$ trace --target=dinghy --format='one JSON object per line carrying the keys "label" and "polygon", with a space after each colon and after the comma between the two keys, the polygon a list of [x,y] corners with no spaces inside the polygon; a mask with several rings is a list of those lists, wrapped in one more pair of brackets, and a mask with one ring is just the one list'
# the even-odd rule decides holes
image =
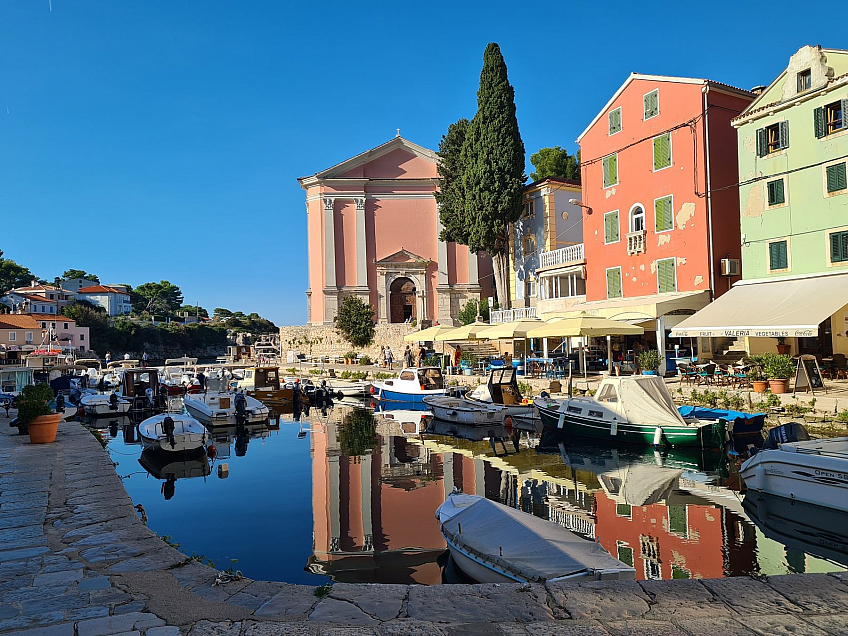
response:
{"label": "dinghy", "polygon": [[219,425],[235,424],[238,418],[238,400],[244,398],[243,412],[244,421],[250,423],[264,422],[269,416],[269,408],[256,399],[247,395],[243,395],[227,392],[210,391],[206,393],[193,394],[184,398],[184,405],[189,414],[204,424]]}
{"label": "dinghy", "polygon": [[84,414],[89,417],[112,416],[125,414],[130,410],[131,402],[128,400],[114,393],[110,394],[90,394],[82,395],[79,400],[79,405],[83,410]]}
{"label": "dinghy", "polygon": [[159,450],[171,453],[182,453],[196,451],[205,445],[207,437],[207,432],[204,426],[188,415],[175,413],[164,413],[147,418],[138,425],[139,436],[145,449]]}
{"label": "dinghy", "polygon": [[504,422],[504,408],[496,405],[482,403],[474,404],[462,398],[446,396],[425,396],[422,401],[432,412],[435,418],[447,422],[455,422],[468,425],[489,425]]}
{"label": "dinghy", "polygon": [[481,583],[526,582],[551,582],[565,580],[635,580],[635,569],[615,559],[598,543],[581,538],[560,525],[476,495],[452,493],[436,512],[445,539],[455,564],[468,576]]}

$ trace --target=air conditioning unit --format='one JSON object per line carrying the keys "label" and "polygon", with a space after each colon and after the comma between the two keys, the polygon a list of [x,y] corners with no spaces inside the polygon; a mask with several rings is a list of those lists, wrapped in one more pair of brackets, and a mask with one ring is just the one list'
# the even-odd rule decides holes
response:
{"label": "air conditioning unit", "polygon": [[739,259],[730,259],[726,258],[721,260],[721,274],[724,276],[741,276],[741,265]]}

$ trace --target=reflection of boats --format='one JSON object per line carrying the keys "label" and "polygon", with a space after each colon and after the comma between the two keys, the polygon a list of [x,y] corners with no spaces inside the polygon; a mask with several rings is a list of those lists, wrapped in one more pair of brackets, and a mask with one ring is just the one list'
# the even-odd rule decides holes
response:
{"label": "reflection of boats", "polygon": [[265,424],[261,423],[248,423],[243,425],[209,426],[207,433],[207,438],[215,444],[218,459],[227,459],[232,455],[230,446],[235,440],[235,452],[238,457],[245,455],[250,439],[267,437],[271,434]]}
{"label": "reflection of boats", "polygon": [[147,418],[138,425],[138,430],[143,447],[175,453],[181,453],[198,450],[205,445],[207,435],[205,427],[196,420],[188,415],[176,413],[164,413]]}
{"label": "reflection of boats", "polygon": [[767,537],[783,544],[788,548],[797,550],[848,565],[848,527],[844,512],[764,493],[759,493],[751,491],[744,497],[743,506],[745,512]]}
{"label": "reflection of boats", "polygon": [[375,414],[392,421],[396,422],[401,428],[405,435],[417,435],[424,432],[427,427],[427,419],[430,415],[429,411],[417,409],[381,409],[375,411]]}
{"label": "reflection of boats", "polygon": [[465,394],[464,399],[472,403],[502,405],[505,409],[505,414],[513,418],[514,426],[522,430],[541,433],[542,428],[541,421],[535,406],[531,400],[525,400],[521,394],[517,382],[515,370],[511,367],[491,369],[487,385],[480,385],[473,390]]}
{"label": "reflection of boats", "polygon": [[439,396],[425,396],[422,401],[432,411],[435,418],[449,422],[455,422],[468,425],[477,425],[482,426],[504,422],[504,408],[493,404],[473,403],[459,397]]}
{"label": "reflection of boats", "polygon": [[486,439],[493,440],[501,440],[508,437],[504,424],[499,422],[489,426],[478,426],[440,420],[436,418],[432,418],[427,426],[426,433],[436,435],[442,435],[454,437],[472,441],[482,441]]}
{"label": "reflection of boats", "polygon": [[726,426],[721,420],[702,421],[698,420],[685,421],[677,410],[663,379],[656,376],[630,376],[602,380],[595,395],[590,397],[573,397],[561,400],[545,397],[536,398],[534,403],[538,409],[544,426],[561,432],[569,436],[590,438],[603,441],[704,448],[720,448],[727,439]]}
{"label": "reflection of boats", "polygon": [[[262,422],[269,418],[269,409],[262,402],[248,395],[225,392],[212,391],[204,393],[193,394],[184,398],[184,405],[189,414],[201,422],[216,425],[235,423],[241,414],[247,422]],[[241,410],[238,403],[241,398],[245,401]]]}
{"label": "reflection of boats", "polygon": [[[848,437],[810,440],[802,427],[797,425],[791,430],[803,433],[794,438],[801,441],[775,442],[744,462],[739,470],[748,489],[848,512]],[[775,433],[779,429],[772,429],[769,441],[776,437]],[[777,428],[785,430],[792,424]]]}
{"label": "reflection of boats", "polygon": [[452,493],[436,512],[453,561],[469,576],[480,583],[523,582],[540,582],[576,579],[614,579],[635,580],[635,570],[614,558],[598,543],[581,538],[560,525],[476,495]]}
{"label": "reflection of boats", "polygon": [[406,368],[401,370],[397,377],[390,379],[379,381],[373,383],[374,391],[380,401],[411,402],[422,402],[425,396],[445,395],[445,384],[441,369],[437,367],[422,367],[420,368]]}
{"label": "reflection of boats", "polygon": [[208,476],[211,470],[205,451],[200,450],[196,454],[176,457],[170,454],[158,453],[152,449],[146,449],[141,454],[139,462],[151,476],[157,479],[178,479],[202,477]]}
{"label": "reflection of boats", "polygon": [[131,404],[130,400],[120,397],[115,393],[110,394],[87,394],[82,396],[79,401],[80,406],[85,414],[90,417],[113,416],[125,414],[129,412]]}

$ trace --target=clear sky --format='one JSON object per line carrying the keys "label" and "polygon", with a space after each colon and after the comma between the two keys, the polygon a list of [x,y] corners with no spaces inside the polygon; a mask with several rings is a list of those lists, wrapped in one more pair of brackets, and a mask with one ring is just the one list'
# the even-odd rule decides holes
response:
{"label": "clear sky", "polygon": [[520,128],[528,155],[544,146],[560,145],[574,151],[576,137],[632,71],[713,79],[745,88],[770,83],[802,44],[848,49],[844,20],[802,15],[801,2],[715,2],[702,4],[617,2],[344,2],[296,3],[279,0],[0,0],[0,250],[48,280],[70,267],[93,271],[105,282],[137,284],[165,278],[182,287],[187,303],[257,312],[283,325],[305,322],[306,256],[304,194],[296,180],[385,142],[400,128],[404,137],[434,150],[448,123],[474,114],[482,54],[487,41],[500,43],[514,87]]}

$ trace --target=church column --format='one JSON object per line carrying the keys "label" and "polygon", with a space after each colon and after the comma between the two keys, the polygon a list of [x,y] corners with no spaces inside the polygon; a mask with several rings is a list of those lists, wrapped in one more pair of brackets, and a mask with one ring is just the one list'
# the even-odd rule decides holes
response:
{"label": "church column", "polygon": [[392,274],[387,272],[384,278],[384,283],[383,287],[384,291],[384,308],[385,314],[380,322],[386,323],[391,322],[390,286]]}
{"label": "church column", "polygon": [[357,265],[357,285],[361,287],[367,287],[368,283],[367,278],[366,244],[365,223],[365,198],[355,198],[356,212],[356,243]]}
{"label": "church column", "polygon": [[336,287],[335,262],[335,247],[334,224],[334,198],[324,198],[324,229],[325,239],[324,243],[325,255],[325,287]]}
{"label": "church column", "polygon": [[469,250],[468,259],[468,276],[470,285],[475,285],[479,284],[478,261],[478,254]]}
{"label": "church column", "polygon": [[436,291],[436,313],[434,317],[440,324],[447,325],[453,325],[450,308],[451,303],[450,288],[448,276],[448,266],[447,243],[438,239],[444,227],[437,216],[437,232],[436,236],[437,248],[437,269],[438,273]]}
{"label": "church column", "polygon": [[437,234],[436,238],[437,244],[438,272],[438,285],[448,285],[448,268],[447,243],[438,239],[443,229],[441,221],[437,219]]}

